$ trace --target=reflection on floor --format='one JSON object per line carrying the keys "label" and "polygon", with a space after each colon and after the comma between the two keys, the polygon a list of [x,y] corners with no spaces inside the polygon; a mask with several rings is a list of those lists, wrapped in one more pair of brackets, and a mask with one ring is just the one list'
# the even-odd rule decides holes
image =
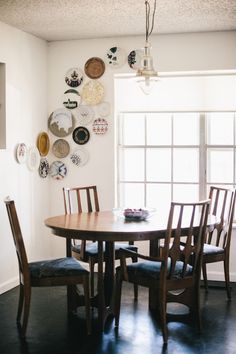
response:
{"label": "reflection on floor", "polygon": [[64,287],[46,288],[33,288],[31,307],[27,336],[27,341],[21,342],[19,338],[15,321],[18,299],[18,287],[0,296],[0,354],[29,354],[33,353],[50,354],[78,353],[83,354],[100,354],[104,353],[113,354],[157,354],[162,353],[174,354],[197,353],[205,354],[212,353],[236,354],[236,288],[233,289],[231,302],[227,301],[225,289],[219,288],[210,288],[207,295],[202,288],[202,304],[203,334],[198,334],[194,326],[182,316],[181,323],[172,318],[168,325],[169,331],[169,341],[167,347],[163,347],[162,337],[158,325],[148,312],[147,299],[147,290],[139,287],[139,299],[137,303],[133,303],[133,287],[129,284],[124,284],[120,324],[118,332],[114,327],[114,323],[112,319],[102,334],[96,330],[97,314],[95,309],[93,315],[93,333],[89,338],[86,334],[83,308],[78,311],[78,317],[67,318],[66,299],[66,291]]}

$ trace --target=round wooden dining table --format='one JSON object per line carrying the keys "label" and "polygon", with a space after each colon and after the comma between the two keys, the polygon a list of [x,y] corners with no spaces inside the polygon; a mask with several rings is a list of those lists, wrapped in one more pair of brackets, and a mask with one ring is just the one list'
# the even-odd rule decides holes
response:
{"label": "round wooden dining table", "polygon": [[[81,213],[62,215],[51,217],[45,220],[45,225],[51,229],[52,234],[65,238],[67,242],[66,250],[67,256],[71,256],[71,239],[98,241],[98,285],[97,302],[99,326],[103,329],[107,315],[110,313],[108,310],[112,298],[114,282],[115,264],[115,259],[114,242],[119,241],[150,241],[149,249],[150,255],[155,256],[158,251],[158,240],[164,237],[167,221],[155,214],[146,220],[140,221],[128,221],[121,215],[117,215],[117,213],[112,211],[102,211],[98,212]],[[107,251],[103,252],[103,242]],[[103,264],[105,261],[105,271],[103,274]]]}
{"label": "round wooden dining table", "polygon": [[[96,212],[69,214],[51,217],[45,220],[45,225],[51,229],[52,234],[65,238],[67,241],[67,256],[71,256],[71,239],[98,241],[98,285],[96,301],[93,302],[98,308],[98,317],[100,329],[103,329],[107,316],[112,312],[109,311],[113,293],[115,266],[115,256],[114,243],[117,241],[149,241],[149,252],[150,256],[158,256],[159,241],[165,237],[168,214],[165,218],[161,218],[156,213],[146,220],[140,221],[127,221],[123,216],[111,211]],[[208,227],[214,226],[217,221],[215,216],[209,216],[208,221]],[[155,301],[150,290],[149,295],[149,308],[155,307]],[[105,241],[105,254],[103,251],[103,244]],[[103,274],[103,264],[105,261],[105,271]]]}

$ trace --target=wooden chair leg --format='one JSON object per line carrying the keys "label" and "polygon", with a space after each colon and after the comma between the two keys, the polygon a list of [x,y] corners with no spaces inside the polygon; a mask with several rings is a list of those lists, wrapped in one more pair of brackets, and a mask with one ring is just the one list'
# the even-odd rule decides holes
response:
{"label": "wooden chair leg", "polygon": [[202,271],[204,283],[205,290],[208,291],[208,285],[207,278],[206,263],[203,263],[202,266]]}
{"label": "wooden chair leg", "polygon": [[225,280],[227,295],[227,296],[230,301],[231,297],[230,280],[229,271],[229,260],[227,256],[226,259],[224,261],[224,266]]}
{"label": "wooden chair leg", "polygon": [[20,284],[20,290],[18,304],[17,318],[16,319],[17,323],[20,323],[21,319],[22,312],[24,301],[24,288],[23,284]]}
{"label": "wooden chair leg", "polygon": [[94,268],[95,264],[94,259],[90,257],[89,260],[90,277],[90,296],[93,297],[94,297]]}
{"label": "wooden chair leg", "polygon": [[115,327],[118,327],[119,325],[120,311],[121,299],[122,283],[122,279],[121,272],[118,271],[116,274],[115,285],[115,305],[114,309],[115,317]]}
{"label": "wooden chair leg", "polygon": [[168,335],[167,322],[166,305],[166,297],[164,293],[163,292],[160,296],[159,313],[160,311],[160,321],[163,338],[164,345],[165,344],[167,344],[168,340]]}
{"label": "wooden chair leg", "polygon": [[23,318],[22,322],[21,329],[20,333],[22,338],[26,337],[25,336],[28,322],[30,306],[31,294],[31,290],[30,286],[24,286],[24,300]]}
{"label": "wooden chair leg", "polygon": [[85,304],[86,318],[87,334],[90,335],[91,333],[91,322],[90,305],[90,296],[89,285],[89,281],[88,277],[84,277],[83,283],[84,295]]}
{"label": "wooden chair leg", "polygon": [[[138,299],[138,285],[134,283],[133,285],[134,287],[134,300],[137,301]],[[133,257],[132,259],[132,263],[134,263],[138,261],[138,258],[137,257]]]}

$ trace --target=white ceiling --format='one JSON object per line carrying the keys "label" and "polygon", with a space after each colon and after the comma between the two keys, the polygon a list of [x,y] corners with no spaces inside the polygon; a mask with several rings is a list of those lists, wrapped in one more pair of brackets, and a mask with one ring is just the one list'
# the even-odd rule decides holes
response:
{"label": "white ceiling", "polygon": [[[144,35],[145,29],[145,0],[0,0],[0,21],[4,22],[48,41],[105,37],[111,37],[133,35]],[[157,0],[157,9],[155,19],[155,27],[153,33],[172,33],[214,31],[236,30],[236,0]],[[151,7],[155,0],[150,0]]]}

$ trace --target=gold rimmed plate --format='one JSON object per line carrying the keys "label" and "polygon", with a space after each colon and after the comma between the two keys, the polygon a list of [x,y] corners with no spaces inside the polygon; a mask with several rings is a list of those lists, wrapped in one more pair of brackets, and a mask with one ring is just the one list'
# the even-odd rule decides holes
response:
{"label": "gold rimmed plate", "polygon": [[47,156],[47,155],[49,151],[50,146],[50,142],[48,134],[45,132],[43,132],[39,134],[37,140],[37,147],[39,151],[41,157]]}

